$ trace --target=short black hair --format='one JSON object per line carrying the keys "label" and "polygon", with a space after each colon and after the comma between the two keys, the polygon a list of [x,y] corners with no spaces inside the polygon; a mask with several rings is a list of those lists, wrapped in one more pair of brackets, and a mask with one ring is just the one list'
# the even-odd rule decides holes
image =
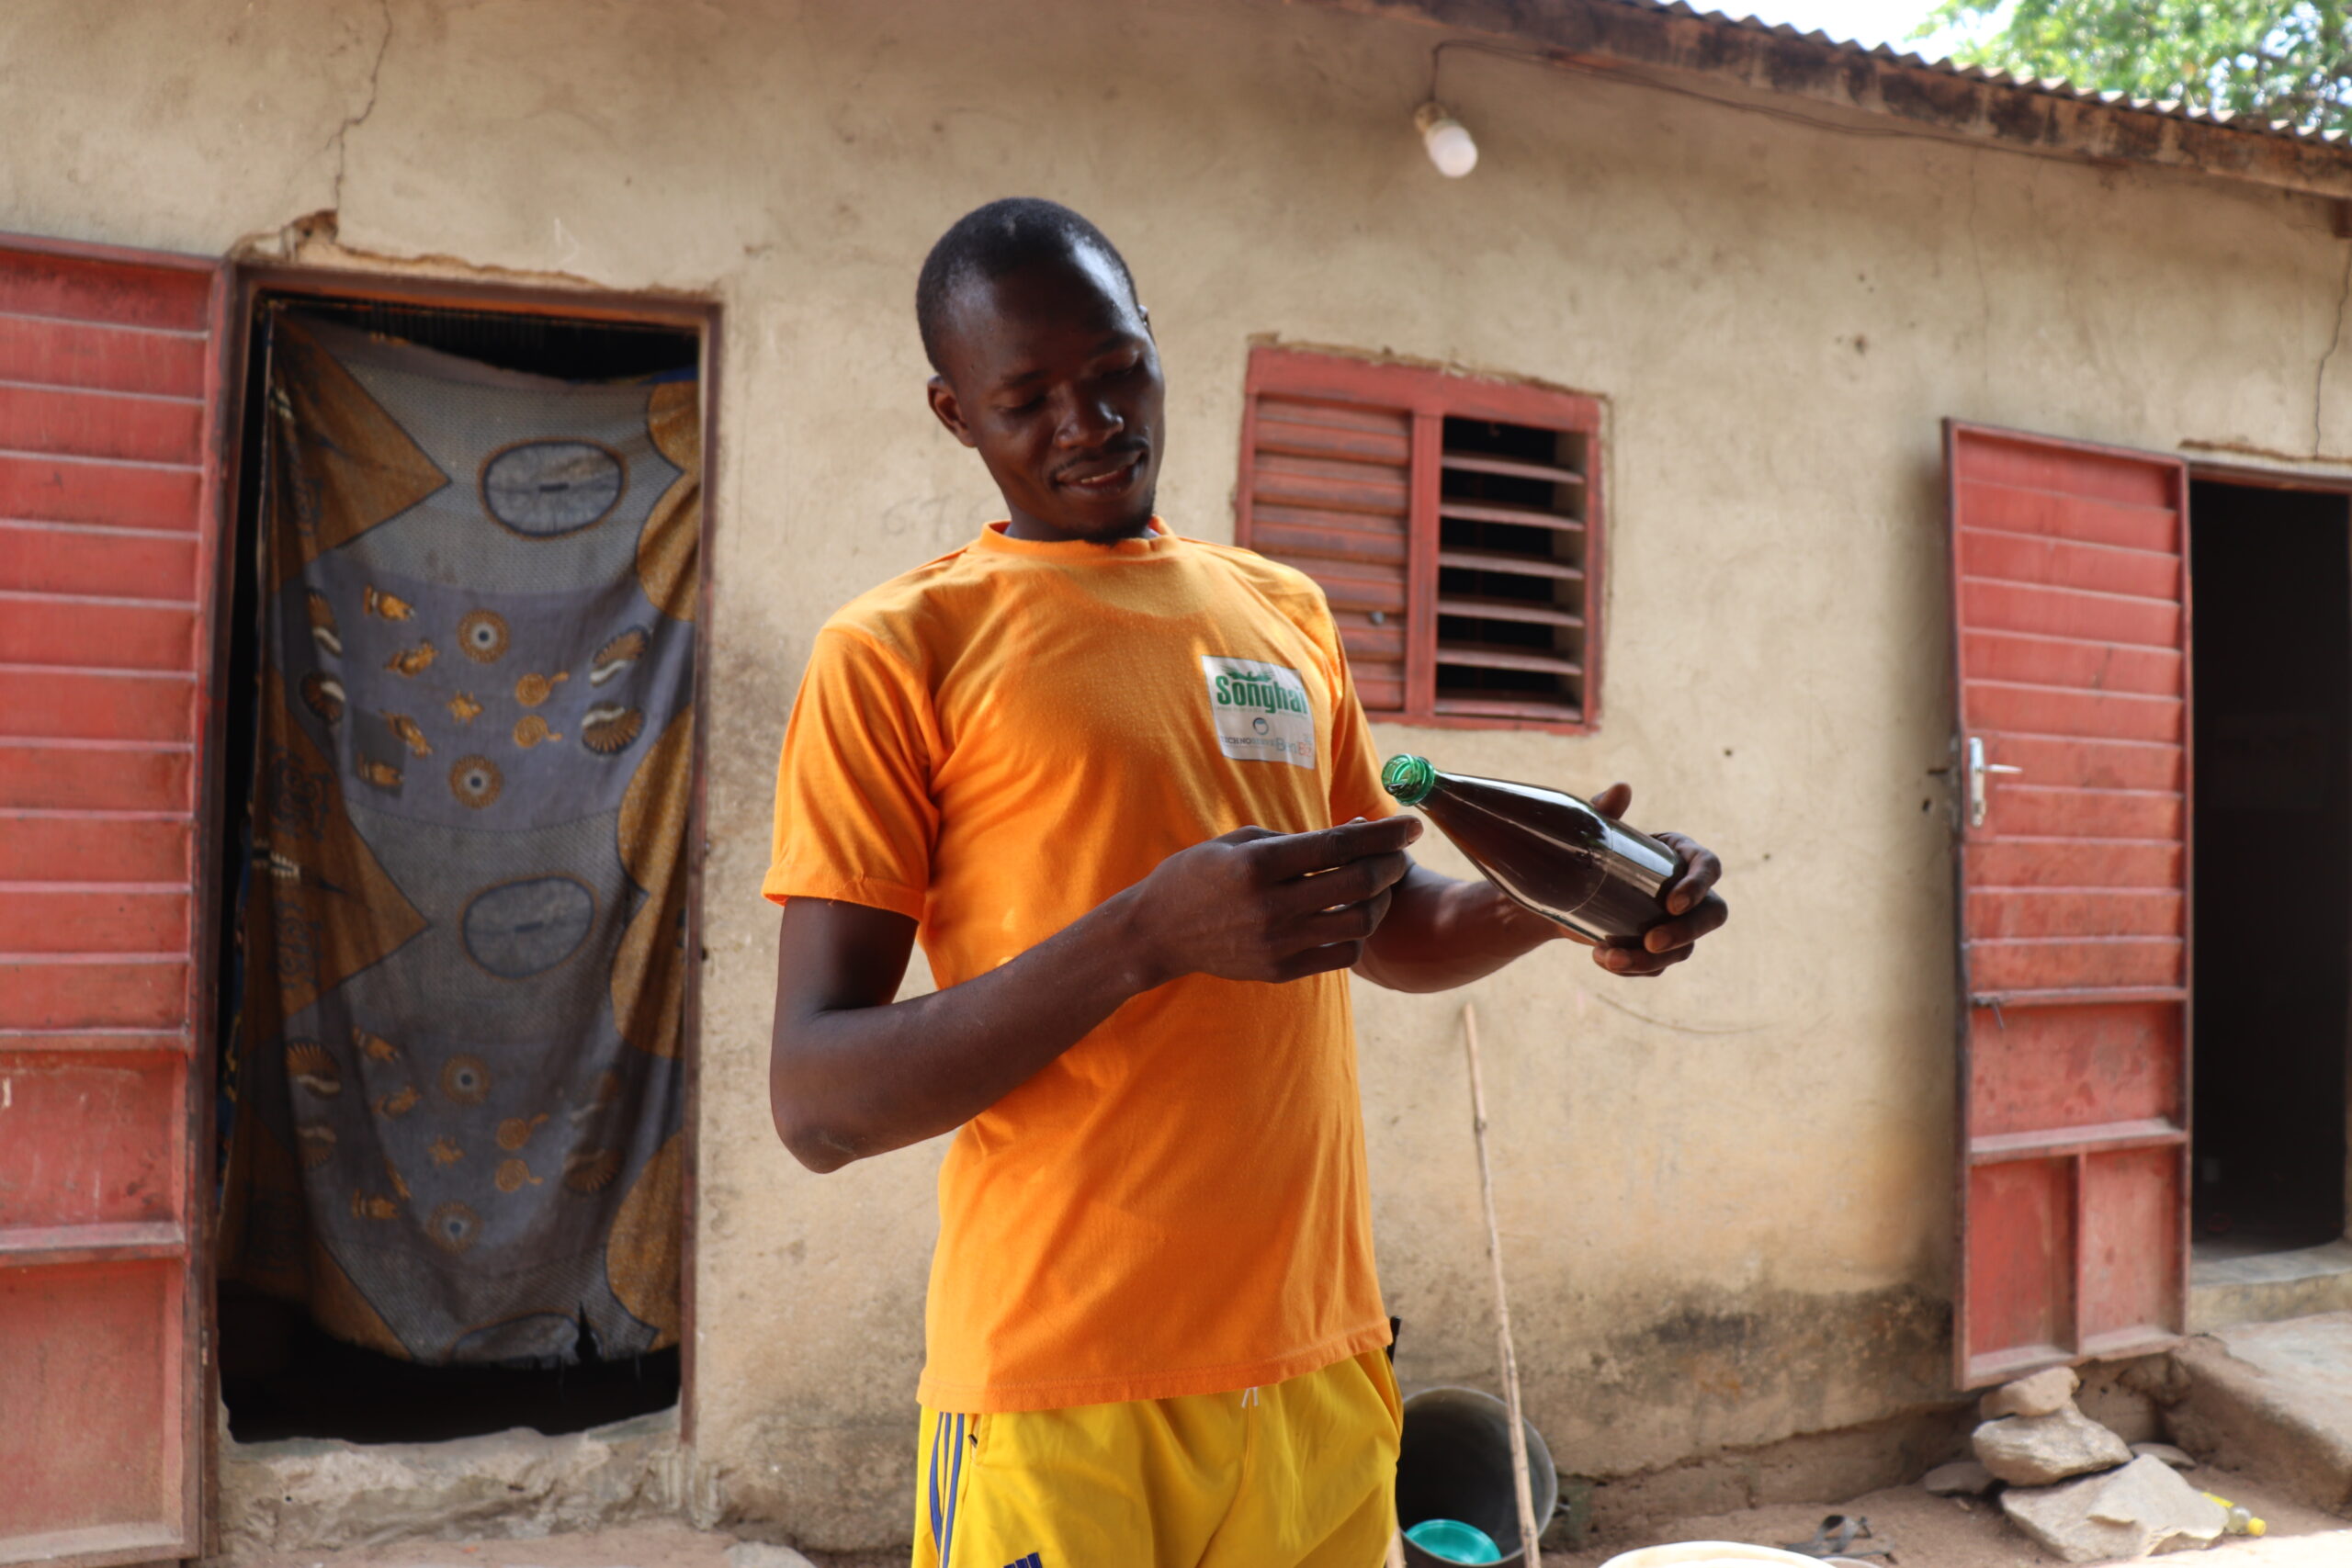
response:
{"label": "short black hair", "polygon": [[1132,274],[1120,253],[1093,223],[1069,208],[1043,198],[1012,197],[990,202],[961,217],[933,246],[921,270],[916,291],[917,321],[926,356],[934,371],[944,371],[941,348],[950,300],[967,280],[995,280],[1033,263],[1063,259],[1082,249],[1094,251],[1111,263],[1126,288],[1131,302],[1138,302]]}

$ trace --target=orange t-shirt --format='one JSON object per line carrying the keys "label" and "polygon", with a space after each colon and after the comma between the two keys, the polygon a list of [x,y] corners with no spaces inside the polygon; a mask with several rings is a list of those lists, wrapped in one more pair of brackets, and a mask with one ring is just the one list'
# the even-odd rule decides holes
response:
{"label": "orange t-shirt", "polygon": [[[861,595],[820,631],[782,748],[768,897],[842,899],[914,917],[937,984],[947,988],[1025,952],[1148,874],[1167,855],[1246,824],[1293,832],[1391,811],[1323,594],[1304,575],[1244,550],[1179,537],[1156,525],[1152,536],[1106,545],[1014,541],[995,523],[976,542]],[[933,1409],[982,1413],[1180,1396],[1277,1382],[1385,1343],[1388,1330],[1374,1275],[1353,1032],[1344,972],[1273,986],[1192,975],[1136,997],[1046,1067],[957,1131],[944,1164],[920,1399]]]}

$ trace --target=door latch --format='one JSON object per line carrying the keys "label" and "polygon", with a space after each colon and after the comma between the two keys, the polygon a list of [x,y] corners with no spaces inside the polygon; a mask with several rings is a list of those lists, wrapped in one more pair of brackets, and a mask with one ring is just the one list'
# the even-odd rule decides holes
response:
{"label": "door latch", "polygon": [[2021,774],[2024,770],[2017,766],[1989,763],[1986,760],[1984,741],[1980,738],[1972,736],[1966,741],[1969,812],[1969,826],[1978,828],[1984,824],[1988,811],[1986,778],[1988,774]]}

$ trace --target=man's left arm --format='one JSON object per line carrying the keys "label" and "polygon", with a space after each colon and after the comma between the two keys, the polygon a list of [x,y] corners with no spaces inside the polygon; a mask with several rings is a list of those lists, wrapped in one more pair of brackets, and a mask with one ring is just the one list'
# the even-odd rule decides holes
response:
{"label": "man's left arm", "polygon": [[[1387,989],[1430,993],[1468,984],[1557,938],[1583,939],[1513,901],[1489,881],[1459,882],[1416,864],[1393,889],[1389,911],[1367,943],[1354,971]],[[1687,959],[1701,938],[1723,925],[1729,910],[1713,889],[1723,870],[1715,854],[1679,833],[1653,835],[1678,855],[1678,873],[1661,896],[1670,919],[1638,939],[1623,939],[1594,946],[1593,962],[1614,976],[1651,977]],[[1632,790],[1621,783],[1592,798],[1596,810],[1619,818],[1631,805]]]}

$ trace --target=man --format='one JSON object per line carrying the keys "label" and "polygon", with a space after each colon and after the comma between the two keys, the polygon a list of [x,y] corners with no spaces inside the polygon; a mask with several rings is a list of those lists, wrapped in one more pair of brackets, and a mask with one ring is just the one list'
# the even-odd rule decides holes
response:
{"label": "man", "polygon": [[[1406,991],[1461,986],[1565,933],[1482,883],[1454,883],[1410,863],[1418,820],[1391,813],[1330,613],[1306,577],[1245,551],[1179,536],[1153,515],[1165,393],[1153,337],[1124,260],[1092,224],[1051,202],[994,202],[956,223],[926,260],[917,295],[933,412],[986,464],[1008,511],[972,544],[858,597],[820,630],[783,745],[769,897],[783,904],[771,1084],[774,1121],[793,1155],[819,1172],[951,1131],[929,1302],[915,1561],[919,1568],[1254,1568],[1380,1563],[1390,1529],[1399,1415],[1373,1261],[1347,972]],[[1714,856],[1669,834],[1683,865],[1665,897],[1675,919],[1640,942],[1596,950],[1612,974],[1657,975],[1723,919]],[[1208,696],[1234,663],[1306,697],[1313,743],[1273,756],[1218,733]],[[893,1001],[919,933],[940,989]]]}

